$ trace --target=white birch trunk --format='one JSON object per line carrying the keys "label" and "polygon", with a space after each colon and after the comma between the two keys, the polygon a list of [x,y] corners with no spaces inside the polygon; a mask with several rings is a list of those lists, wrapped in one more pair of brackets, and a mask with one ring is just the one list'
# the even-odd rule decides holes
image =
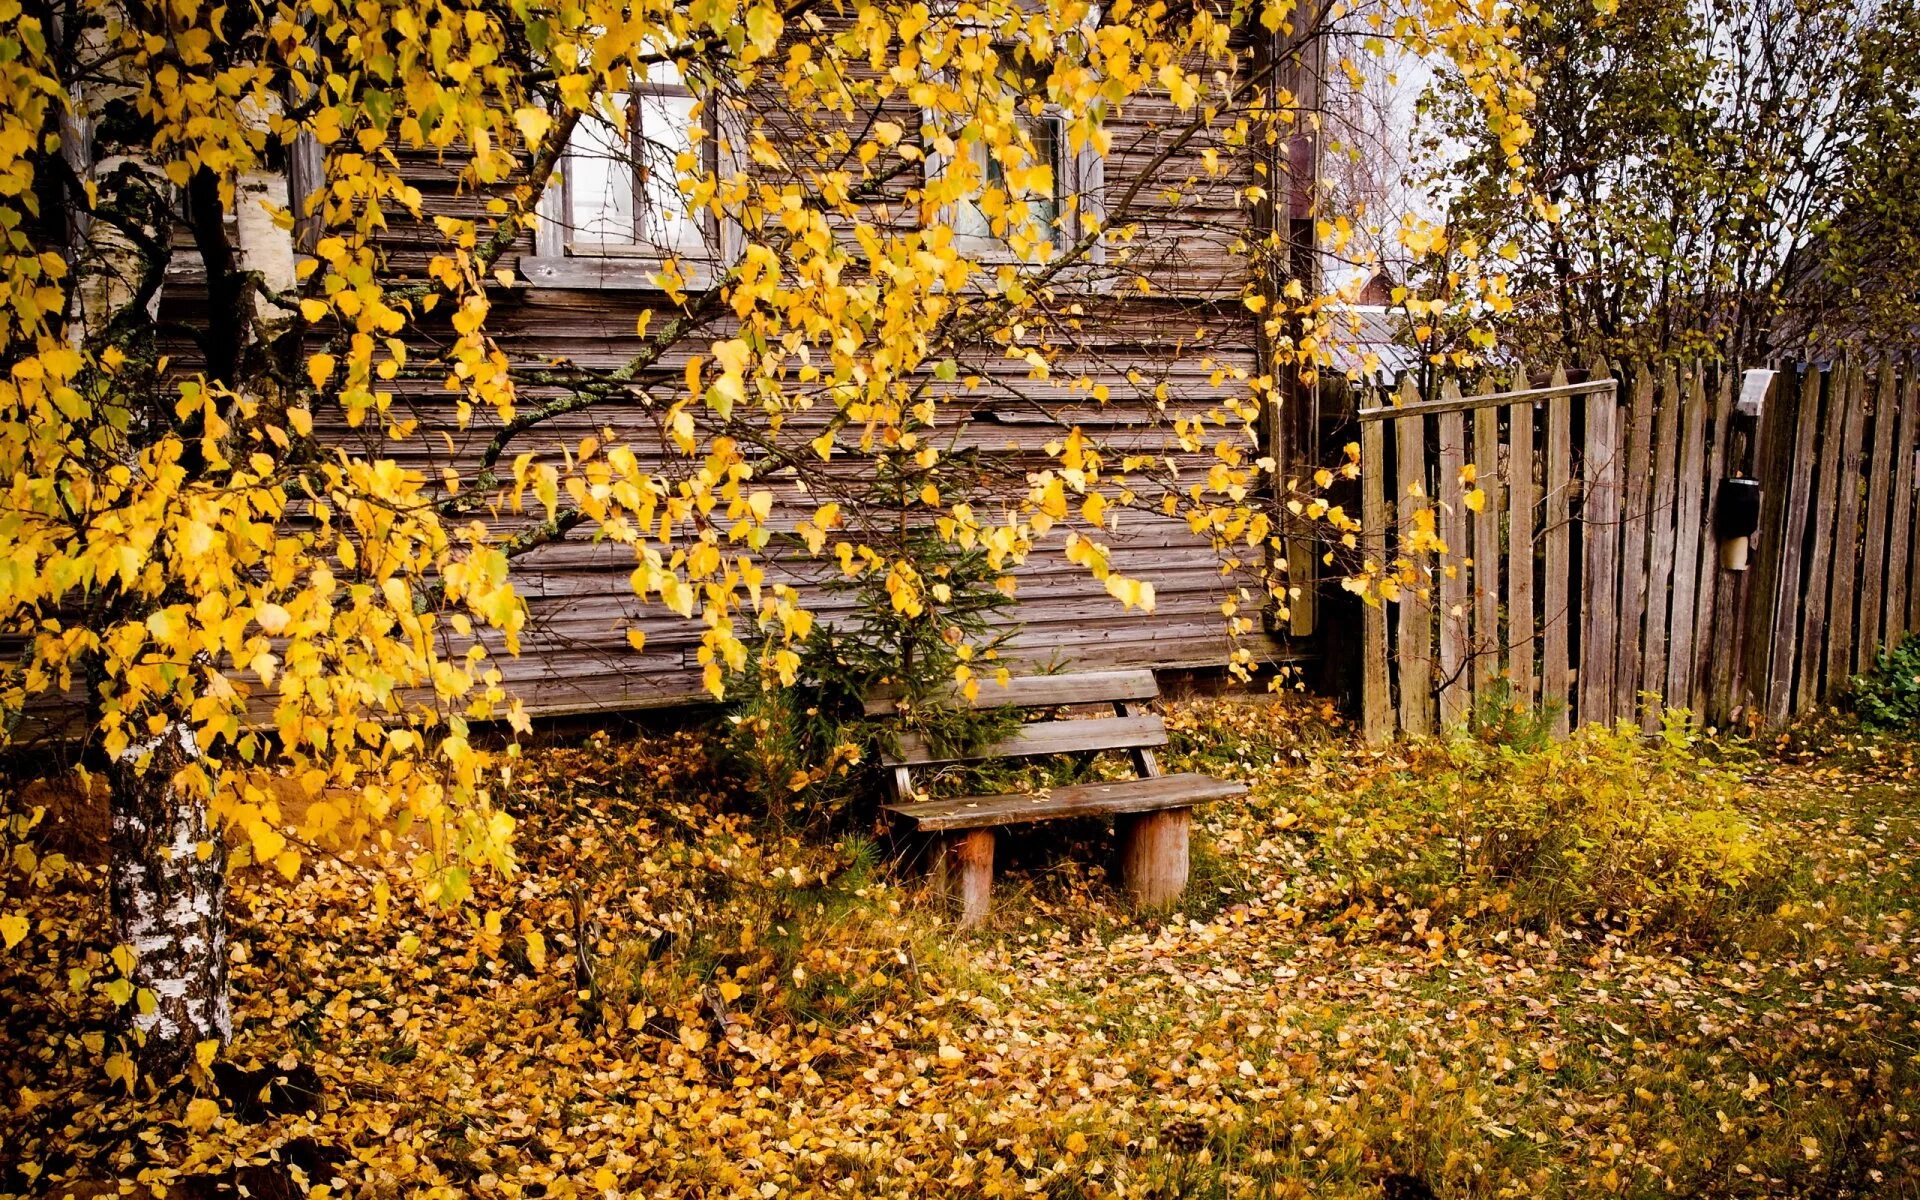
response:
{"label": "white birch trunk", "polygon": [[211,1039],[224,1044],[231,1034],[226,915],[226,850],[200,794],[173,782],[182,767],[204,762],[190,727],[175,722],[152,740],[131,746],[110,768],[112,832],[110,886],[115,939],[134,953],[134,986],[152,997],[137,997],[131,1020],[142,1071],[149,1079],[165,1079],[187,1068],[197,1044]]}

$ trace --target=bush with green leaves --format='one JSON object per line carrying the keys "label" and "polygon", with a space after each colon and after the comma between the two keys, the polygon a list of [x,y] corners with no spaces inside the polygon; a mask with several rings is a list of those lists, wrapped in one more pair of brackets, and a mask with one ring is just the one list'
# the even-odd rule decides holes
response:
{"label": "bush with green leaves", "polygon": [[1348,900],[1379,901],[1387,913],[1422,914],[1417,925],[1436,928],[1489,916],[1536,929],[1585,924],[1626,932],[1712,938],[1736,917],[1777,903],[1784,878],[1784,857],[1772,836],[1742,811],[1739,775],[1705,753],[1680,714],[1649,739],[1636,725],[1588,726],[1561,742],[1527,739],[1519,745],[1469,733],[1416,743],[1368,768],[1352,789],[1315,788],[1299,799],[1334,887]]}
{"label": "bush with green leaves", "polygon": [[1909,634],[1893,645],[1880,649],[1870,670],[1852,681],[1853,705],[1863,725],[1870,729],[1888,731],[1920,731],[1920,635]]}

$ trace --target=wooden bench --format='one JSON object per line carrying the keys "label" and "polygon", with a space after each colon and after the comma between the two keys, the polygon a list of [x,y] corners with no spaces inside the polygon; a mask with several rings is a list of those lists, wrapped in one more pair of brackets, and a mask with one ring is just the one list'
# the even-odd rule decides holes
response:
{"label": "wooden bench", "polygon": [[[893,801],[884,807],[922,832],[941,838],[932,863],[938,887],[957,905],[961,926],[977,925],[989,912],[996,828],[1089,816],[1114,816],[1119,837],[1119,870],[1123,888],[1143,907],[1169,906],[1182,895],[1188,878],[1190,813],[1195,804],[1244,794],[1244,786],[1198,774],[1162,774],[1154,749],[1168,743],[1164,720],[1144,708],[1159,692],[1151,670],[1127,670],[1017,678],[1005,686],[983,681],[974,704],[978,707],[1009,705],[1026,709],[1110,704],[1113,716],[1029,722],[996,744],[968,753],[940,753],[917,733],[902,733],[896,753],[887,757]],[[1138,777],[1130,780],[1072,785],[1033,794],[986,795],[934,800],[914,800],[913,770],[950,763],[1100,751],[1129,750]],[[876,694],[865,702],[869,717],[895,715],[898,697]]]}

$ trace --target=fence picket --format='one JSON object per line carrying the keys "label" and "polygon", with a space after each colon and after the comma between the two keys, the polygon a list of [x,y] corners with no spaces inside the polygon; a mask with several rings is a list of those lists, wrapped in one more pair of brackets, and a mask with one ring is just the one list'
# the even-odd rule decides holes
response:
{"label": "fence picket", "polygon": [[[1717,697],[1712,684],[1717,662],[1732,659],[1732,629],[1741,611],[1739,582],[1752,572],[1741,573],[1739,579],[1727,581],[1728,601],[1725,611],[1726,629],[1722,629],[1721,584],[1718,562],[1718,543],[1711,528],[1716,489],[1727,474],[1733,432],[1731,419],[1736,373],[1728,367],[1720,370],[1711,426],[1704,436],[1709,447],[1701,499],[1702,535],[1698,550],[1694,654],[1690,672],[1690,706],[1707,721],[1723,721],[1728,713],[1723,697]],[[1716,658],[1716,648],[1725,648]]]}
{"label": "fence picket", "polygon": [[1835,482],[1837,488],[1830,567],[1831,579],[1827,608],[1828,624],[1825,646],[1824,695],[1832,696],[1842,689],[1853,672],[1855,611],[1859,581],[1862,442],[1869,387],[1863,367],[1849,371],[1847,412],[1844,421]]}
{"label": "fence picket", "polygon": [[1673,528],[1671,615],[1669,621],[1669,650],[1666,659],[1664,679],[1648,686],[1661,692],[1667,706],[1688,708],[1700,715],[1692,695],[1694,648],[1699,636],[1695,603],[1698,582],[1699,548],[1703,536],[1702,511],[1706,401],[1704,365],[1696,362],[1689,367],[1680,403],[1677,470]]}
{"label": "fence picket", "polygon": [[1890,518],[1890,545],[1887,594],[1883,607],[1883,626],[1887,643],[1897,642],[1899,636],[1915,628],[1908,615],[1909,594],[1920,595],[1909,574],[1918,565],[1912,540],[1916,530],[1914,483],[1915,478],[1916,426],[1920,424],[1920,372],[1911,362],[1904,373],[1899,421],[1895,438],[1894,469]]}
{"label": "fence picket", "polygon": [[[1619,561],[1619,635],[1613,646],[1615,695],[1609,706],[1613,711],[1631,710],[1631,699],[1641,678],[1644,643],[1640,635],[1648,601],[1650,569],[1648,554],[1653,431],[1657,399],[1653,372],[1638,364],[1632,371],[1633,387],[1628,410]],[[1587,666],[1587,653],[1582,652],[1582,668]],[[1620,696],[1627,696],[1627,705],[1620,704]]]}
{"label": "fence picket", "polygon": [[[1498,457],[1499,437],[1499,408],[1488,406],[1473,411],[1475,484],[1482,492],[1480,511],[1471,515],[1473,534],[1473,638],[1469,648],[1473,659],[1474,703],[1482,712],[1496,700],[1496,684],[1502,667],[1504,640],[1500,627],[1502,486]],[[1490,380],[1482,380],[1481,392],[1494,391]]]}
{"label": "fence picket", "polygon": [[1581,723],[1610,723],[1616,717],[1614,655],[1610,652],[1618,635],[1617,577],[1620,538],[1619,473],[1616,431],[1618,409],[1611,396],[1602,394],[1586,397],[1585,436],[1581,461],[1583,485],[1581,515],[1583,556],[1582,609],[1577,720]]}
{"label": "fence picket", "polygon": [[1780,541],[1776,568],[1772,574],[1769,602],[1773,637],[1763,644],[1767,653],[1765,713],[1767,724],[1783,724],[1793,707],[1794,670],[1800,630],[1801,558],[1813,496],[1812,475],[1797,464],[1812,463],[1821,405],[1822,376],[1817,367],[1803,369],[1798,396],[1796,428],[1792,452],[1778,459],[1778,475],[1771,480],[1762,476],[1763,498],[1771,485],[1782,492],[1783,508],[1780,520],[1767,524],[1766,528],[1785,528]]}
{"label": "fence picket", "polygon": [[[1431,603],[1421,592],[1430,592],[1431,580],[1425,576],[1427,555],[1413,553],[1409,548],[1413,540],[1417,511],[1431,505],[1431,493],[1426,484],[1424,415],[1414,414],[1395,418],[1398,485],[1396,500],[1400,538],[1398,556],[1410,561],[1418,577],[1413,586],[1402,590],[1398,607],[1399,691],[1401,726],[1404,732],[1420,736],[1431,731]],[[1410,375],[1402,382],[1402,403],[1418,403],[1420,396]]]}
{"label": "fence picket", "polygon": [[[1506,654],[1508,675],[1515,703],[1530,709],[1534,700],[1536,639],[1537,624],[1534,611],[1535,499],[1534,409],[1530,403],[1519,403],[1508,406],[1508,453],[1505,480],[1508,501],[1507,612],[1509,643]],[[1509,387],[1517,392],[1529,386],[1524,368],[1517,371]]]}
{"label": "fence picket", "polygon": [[[1363,609],[1363,733],[1368,743],[1379,744],[1391,739],[1394,724],[1388,667],[1388,651],[1385,600],[1378,595],[1369,598]],[[1385,455],[1384,430],[1380,421],[1368,421],[1361,425],[1362,532],[1370,560],[1384,573],[1388,563],[1385,524]]]}
{"label": "fence picket", "polygon": [[[1463,566],[1467,541],[1467,519],[1460,476],[1465,464],[1464,414],[1457,411],[1441,412],[1437,419],[1439,441],[1437,482],[1439,534],[1447,546],[1446,561],[1438,565],[1439,622],[1440,717],[1442,728],[1456,728],[1465,723],[1470,711],[1470,687],[1466,673],[1467,621],[1467,577]],[[1442,386],[1442,402],[1460,399],[1460,388],[1450,380]]]}
{"label": "fence picket", "polygon": [[1873,435],[1865,481],[1867,500],[1860,578],[1859,606],[1854,653],[1855,670],[1864,670],[1882,641],[1888,521],[1892,492],[1894,426],[1897,420],[1897,395],[1894,363],[1883,360],[1877,373],[1873,419]]}
{"label": "fence picket", "polygon": [[[1665,664],[1669,651],[1670,584],[1674,562],[1678,439],[1682,384],[1671,363],[1662,374],[1662,400],[1657,415],[1653,456],[1654,482],[1649,511],[1649,565],[1644,657],[1649,666],[1642,689],[1654,693],[1664,689],[1664,675],[1653,664]],[[1642,709],[1638,691],[1624,689],[1624,704],[1619,715],[1629,718]],[[1651,730],[1658,718],[1657,709],[1648,706],[1642,715],[1643,725]]]}
{"label": "fence picket", "polygon": [[[1548,401],[1544,557],[1545,584],[1542,643],[1542,703],[1549,708],[1553,733],[1563,736],[1570,730],[1572,698],[1570,672],[1571,478],[1571,397],[1557,396]],[[1567,383],[1565,368],[1555,368],[1550,386],[1561,387]]]}
{"label": "fence picket", "polygon": [[1793,704],[1797,712],[1809,711],[1825,693],[1825,652],[1829,626],[1828,604],[1841,459],[1841,451],[1848,414],[1856,390],[1853,381],[1857,368],[1850,363],[1830,376],[1813,502],[1811,540],[1806,565],[1807,577],[1801,611],[1804,617]]}

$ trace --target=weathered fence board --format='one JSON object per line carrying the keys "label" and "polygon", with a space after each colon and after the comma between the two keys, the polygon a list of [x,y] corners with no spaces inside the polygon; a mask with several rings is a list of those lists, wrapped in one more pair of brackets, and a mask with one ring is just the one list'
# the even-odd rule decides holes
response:
{"label": "weathered fence board", "polygon": [[1583,489],[1580,508],[1583,542],[1581,656],[1577,673],[1580,720],[1610,722],[1617,716],[1614,659],[1611,651],[1619,635],[1617,593],[1620,529],[1619,474],[1616,429],[1617,407],[1610,394],[1586,397],[1585,436],[1581,454]]}
{"label": "weathered fence board", "polygon": [[1895,438],[1894,475],[1890,516],[1888,586],[1883,612],[1884,642],[1890,643],[1915,627],[1908,617],[1908,594],[1917,591],[1910,574],[1920,563],[1911,540],[1915,531],[1915,489],[1916,425],[1920,423],[1920,372],[1910,367],[1905,377]]}
{"label": "weathered fence board", "polygon": [[[1547,402],[1547,431],[1545,523],[1546,539],[1544,559],[1545,583],[1542,644],[1542,703],[1548,708],[1553,733],[1563,736],[1571,727],[1570,633],[1572,614],[1571,466],[1572,404],[1568,395],[1557,395]],[[1567,383],[1564,368],[1555,368],[1551,386],[1562,389]]]}
{"label": "weathered fence board", "polygon": [[[1424,416],[1415,413],[1395,419],[1399,483],[1396,499],[1402,556],[1411,560],[1414,571],[1423,575],[1404,591],[1398,609],[1399,681],[1401,729],[1416,736],[1428,732],[1431,724],[1431,580],[1425,577],[1427,555],[1406,549],[1413,539],[1418,510],[1430,502],[1430,492],[1426,486]],[[1404,403],[1418,403],[1419,394],[1410,377],[1401,391]]]}
{"label": "weathered fence board", "polygon": [[1843,425],[1835,484],[1837,490],[1831,555],[1829,559],[1830,587],[1827,608],[1829,623],[1826,637],[1823,697],[1843,687],[1852,674],[1855,649],[1853,635],[1859,576],[1862,443],[1869,390],[1864,372],[1857,368],[1849,372],[1848,405]]}
{"label": "weathered fence board", "polygon": [[[1508,673],[1515,703],[1530,710],[1534,702],[1537,621],[1534,610],[1536,534],[1536,511],[1534,413],[1531,403],[1513,403],[1506,408],[1509,424],[1506,481],[1509,544],[1512,549],[1507,559],[1506,588],[1509,634]],[[1520,369],[1509,386],[1517,392],[1527,388],[1527,375]]]}
{"label": "weathered fence board", "polygon": [[1770,529],[1784,528],[1771,584],[1772,642],[1766,689],[1765,710],[1768,724],[1782,724],[1793,709],[1793,683],[1795,655],[1799,643],[1801,609],[1798,602],[1803,584],[1801,562],[1813,489],[1811,470],[1794,468],[1794,464],[1812,464],[1816,444],[1822,388],[1822,374],[1815,368],[1803,370],[1798,398],[1796,433],[1791,454],[1778,462],[1779,475],[1772,479],[1762,475],[1763,496],[1771,488],[1781,489],[1784,501],[1784,522],[1765,526]]}
{"label": "weathered fence board", "polygon": [[[1468,644],[1467,578],[1461,561],[1466,555],[1466,513],[1460,476],[1465,464],[1464,413],[1446,410],[1438,415],[1439,449],[1438,471],[1439,533],[1446,545],[1448,561],[1437,564],[1439,605],[1440,720],[1445,727],[1455,727],[1465,722],[1470,712],[1470,689],[1465,672]],[[1449,381],[1443,389],[1442,402],[1459,398],[1459,387]]]}
{"label": "weathered fence board", "polygon": [[1652,449],[1656,401],[1655,382],[1652,372],[1641,366],[1633,369],[1633,390],[1627,413],[1627,447],[1625,457],[1624,506],[1621,530],[1621,571],[1619,609],[1619,634],[1614,643],[1616,688],[1631,697],[1640,679],[1643,644],[1640,632],[1649,600],[1644,562],[1648,549]]}
{"label": "weathered fence board", "polygon": [[[1387,614],[1382,603],[1371,603],[1364,606],[1362,639],[1363,667],[1363,732],[1368,742],[1379,743],[1390,738],[1394,725],[1388,666]],[[1385,523],[1386,508],[1384,471],[1385,439],[1381,422],[1365,422],[1361,428],[1362,463],[1372,467],[1362,472],[1362,534],[1370,567],[1383,569],[1388,560]]]}
{"label": "weathered fence board", "polygon": [[1696,364],[1690,372],[1680,407],[1674,522],[1673,574],[1670,622],[1671,644],[1663,680],[1648,683],[1649,690],[1659,691],[1666,706],[1698,709],[1693,686],[1696,641],[1698,637],[1697,588],[1702,571],[1699,556],[1703,535],[1701,520],[1707,478],[1704,473],[1706,422],[1705,370]]}
{"label": "weathered fence board", "polygon": [[[1472,590],[1473,604],[1473,630],[1471,646],[1475,706],[1483,713],[1496,701],[1500,668],[1505,658],[1504,641],[1500,625],[1502,488],[1499,459],[1499,407],[1489,406],[1472,411],[1474,482],[1481,492],[1479,511],[1471,514],[1473,533]],[[1483,381],[1479,391],[1493,392],[1490,381]]]}
{"label": "weathered fence board", "polygon": [[1857,669],[1865,666],[1882,640],[1888,524],[1893,478],[1893,436],[1898,396],[1892,364],[1883,364],[1878,374],[1872,421],[1873,434],[1865,484],[1867,498],[1854,655]]}
{"label": "weathered fence board", "polygon": [[[1655,664],[1665,664],[1669,649],[1669,586],[1672,574],[1675,539],[1674,526],[1681,380],[1670,364],[1662,373],[1662,398],[1655,425],[1654,480],[1650,517],[1646,624],[1643,642],[1649,682],[1658,674],[1661,681],[1641,684],[1645,691],[1660,692],[1664,685],[1664,671],[1657,671]],[[1617,715],[1629,718],[1642,707],[1638,690],[1626,686]],[[1656,709],[1648,706],[1645,719],[1649,725],[1656,719]]]}

